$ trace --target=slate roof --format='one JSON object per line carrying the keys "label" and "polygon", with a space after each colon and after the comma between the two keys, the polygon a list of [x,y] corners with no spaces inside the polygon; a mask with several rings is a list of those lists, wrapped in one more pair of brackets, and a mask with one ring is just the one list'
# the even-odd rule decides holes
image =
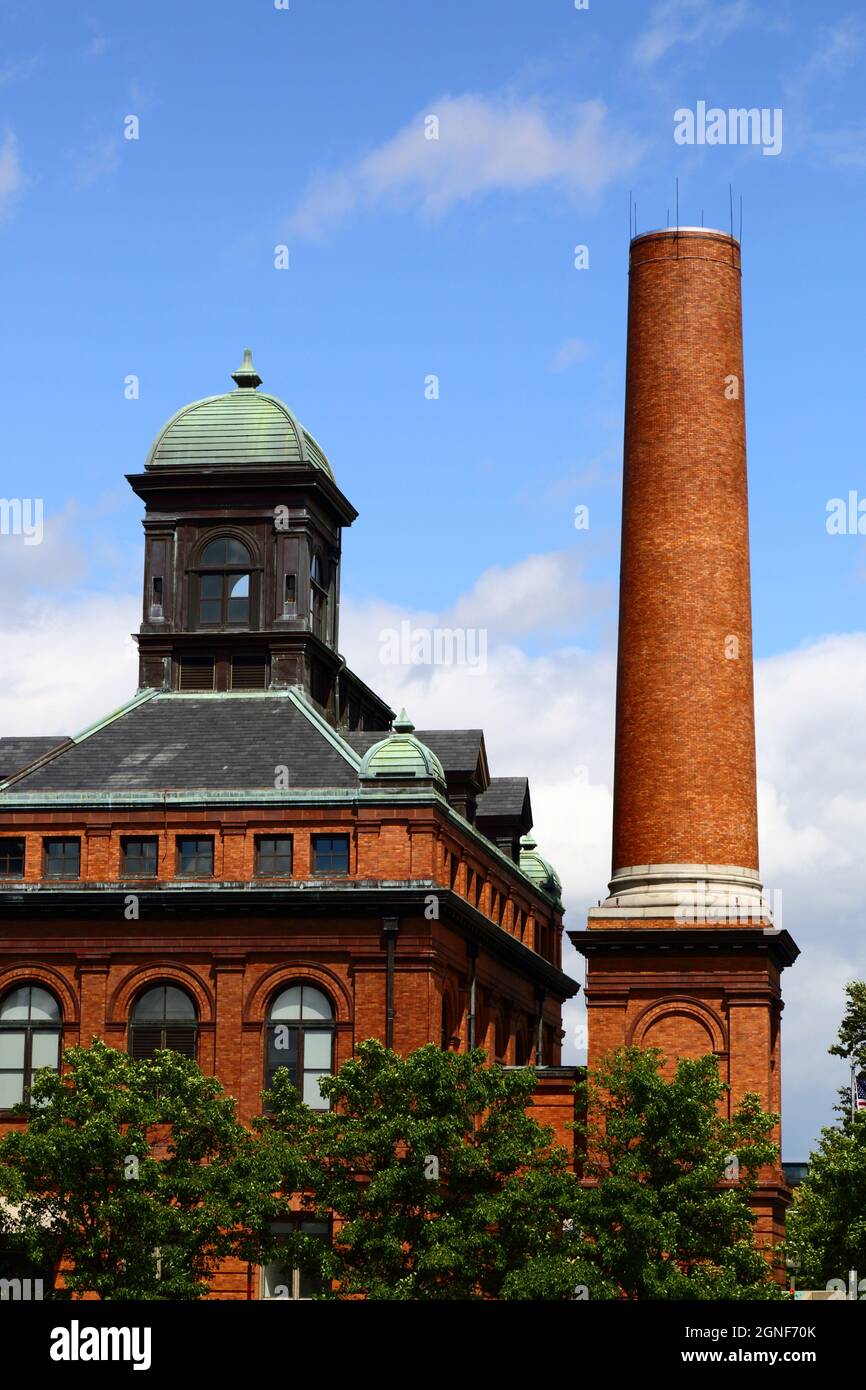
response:
{"label": "slate roof", "polygon": [[491,779],[488,789],[477,798],[477,818],[522,818],[525,807],[528,811],[531,825],[531,811],[528,806],[529,790],[528,778],[522,777],[497,777]]}
{"label": "slate roof", "polygon": [[353,750],[360,758],[376,743],[386,737],[390,731],[386,729],[378,730],[358,730],[352,731],[341,730],[341,737]]}
{"label": "slate roof", "polygon": [[[161,692],[136,701],[72,740],[56,737],[0,738],[0,780],[10,777],[55,748],[62,747],[55,757],[14,782],[10,793],[239,791],[275,789],[275,768],[288,767],[288,789],[356,789],[359,769],[352,763],[388,735],[388,731],[324,732],[324,721],[298,697],[283,693],[247,695],[197,696]],[[428,730],[415,735],[442,763],[446,773],[457,780],[475,776],[480,760],[484,768],[482,730]],[[527,778],[495,778],[477,801],[480,820],[497,817],[531,822]]]}
{"label": "slate roof", "polygon": [[479,728],[465,730],[432,730],[428,731],[416,730],[416,736],[436,753],[447,772],[464,774],[471,777],[476,773],[480,758],[485,765],[483,750],[483,731]]}
{"label": "slate roof", "polygon": [[14,792],[264,789],[274,789],[276,766],[287,766],[290,788],[338,788],[358,786],[357,770],[296,703],[285,695],[194,697],[161,693],[131,707],[78,740],[44,766],[14,783]]}
{"label": "slate roof", "polygon": [[12,776],[52,749],[65,742],[66,736],[13,737],[0,737],[0,780]]}

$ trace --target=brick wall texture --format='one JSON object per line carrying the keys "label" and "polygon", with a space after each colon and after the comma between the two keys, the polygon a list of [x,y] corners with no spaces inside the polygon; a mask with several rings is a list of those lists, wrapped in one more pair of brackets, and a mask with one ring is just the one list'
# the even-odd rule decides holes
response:
{"label": "brick wall texture", "polygon": [[613,868],[662,863],[728,864],[757,869],[758,862],[739,247],[719,233],[654,233],[633,242],[630,267],[614,809]]}

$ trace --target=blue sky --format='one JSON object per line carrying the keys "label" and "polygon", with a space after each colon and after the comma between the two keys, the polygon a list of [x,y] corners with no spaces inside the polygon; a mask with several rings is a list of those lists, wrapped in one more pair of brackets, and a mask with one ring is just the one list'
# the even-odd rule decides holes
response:
{"label": "blue sky", "polygon": [[[864,538],[826,534],[826,502],[863,484],[866,143],[866,18],[857,5],[791,0],[595,0],[582,12],[569,0],[381,0],[362,6],[343,0],[222,0],[69,6],[8,0],[0,17],[1,494],[43,497],[51,543],[22,557],[5,545],[6,582],[25,596],[15,638],[30,672],[3,731],[52,732],[97,715],[131,679],[128,648],[140,570],[140,512],[122,474],[140,469],[154,433],[182,403],[223,389],[248,344],[268,390],[284,398],[321,442],[360,518],[345,541],[346,647],[359,669],[384,613],[474,613],[499,642],[499,674],[462,690],[406,679],[421,723],[484,722],[501,771],[528,771],[571,895],[571,926],[604,890],[609,822],[611,659],[616,613],[629,195],[635,196],[639,231],[665,224],[679,177],[681,222],[728,226],[729,183],[744,206],[744,305],[755,643],[765,770],[766,867],[789,892],[789,927],[815,939],[813,982],[824,969],[823,1013],[791,1024],[803,1066],[835,1027],[841,981],[862,966],[860,857],[866,748],[861,734]],[[756,147],[680,147],[673,142],[674,110],[697,104],[783,109],[783,151],[773,158]],[[90,676],[53,704],[40,656],[52,624],[84,617],[106,642]],[[837,1072],[826,1070],[789,1105],[798,1154],[828,1111]],[[557,719],[568,765],[587,766],[599,800],[557,782]],[[532,699],[496,725],[507,694],[518,680]],[[544,735],[508,737],[542,707],[551,723]],[[590,269],[574,270],[574,245],[589,246]],[[590,530],[573,528],[576,505],[590,506]],[[423,140],[424,117],[439,117],[439,141]],[[369,667],[363,672],[393,700],[393,684]],[[274,269],[274,247],[288,245],[290,269]],[[127,375],[140,378],[140,399],[124,399]],[[797,781],[796,762],[807,747],[812,773]],[[427,375],[439,377],[439,400],[424,399]],[[124,139],[126,116],[139,117],[139,139]],[[827,864],[837,864],[828,902]]]}

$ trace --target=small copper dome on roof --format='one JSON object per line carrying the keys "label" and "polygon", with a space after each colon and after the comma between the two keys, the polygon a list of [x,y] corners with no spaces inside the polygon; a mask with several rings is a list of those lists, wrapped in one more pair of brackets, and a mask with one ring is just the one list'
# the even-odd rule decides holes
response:
{"label": "small copper dome on roof", "polygon": [[368,749],[362,760],[358,777],[364,781],[387,780],[401,781],[410,780],[432,780],[445,786],[445,774],[441,762],[431,749],[414,736],[414,726],[403,709],[398,719],[394,721],[392,732]]}
{"label": "small copper dome on roof", "polygon": [[537,850],[537,842],[532,835],[527,834],[520,839],[520,855],[519,866],[522,872],[538,887],[557,899],[561,898],[561,882],[554,868]]}
{"label": "small copper dome on roof", "polygon": [[245,349],[242,365],[232,374],[237,386],[236,390],[190,403],[177,412],[163,427],[150,450],[144,467],[205,467],[306,465],[323,472],[334,482],[334,474],[324,452],[284,402],[275,396],[257,392],[261,379],[253,364],[251,349]]}

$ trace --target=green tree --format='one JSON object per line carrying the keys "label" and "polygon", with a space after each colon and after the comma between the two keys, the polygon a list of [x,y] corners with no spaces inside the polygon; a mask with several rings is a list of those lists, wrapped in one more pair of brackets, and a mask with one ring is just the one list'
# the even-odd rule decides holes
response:
{"label": "green tree", "polygon": [[[30,1102],[18,1110],[29,1121],[26,1129],[8,1133],[0,1143],[0,1192],[13,1207],[0,1212],[6,1235],[40,1266],[64,1265],[64,1289],[54,1296],[89,1293],[105,1298],[196,1300],[209,1292],[208,1276],[226,1254],[256,1262],[267,1247],[269,1223],[282,1205],[274,1199],[265,1153],[235,1116],[235,1104],[215,1078],[205,1077],[195,1063],[168,1050],[140,1063],[94,1039],[92,1046],[68,1049],[63,1074],[43,1069],[34,1080]],[[304,1175],[293,1171],[291,1180],[300,1185]]]}
{"label": "green tree", "polygon": [[[746,1095],[728,1120],[719,1110],[726,1093],[714,1056],[679,1060],[672,1080],[662,1075],[663,1057],[657,1049],[624,1048],[609,1055],[589,1076],[583,1090],[586,1120],[581,1126],[587,1145],[585,1176],[596,1184],[582,1189],[578,1219],[602,1278],[629,1299],[750,1299],[782,1296],[766,1261],[753,1244],[753,1217],[749,1205],[758,1169],[778,1157],[770,1136],[777,1117],[763,1111],[756,1096]],[[732,1160],[738,1165],[737,1182],[725,1181],[735,1170]]]}
{"label": "green tree", "polygon": [[[857,1075],[866,1071],[866,981],[852,981],[845,987],[846,1005],[843,1017],[838,1030],[837,1040],[829,1049],[829,1054],[847,1059]],[[851,1110],[850,1084],[840,1088],[838,1109],[843,1118],[843,1122],[850,1118]]]}
{"label": "green tree", "polygon": [[509,1071],[486,1065],[483,1050],[457,1054],[428,1045],[403,1058],[374,1041],[366,1041],[338,1073],[320,1084],[332,1109],[304,1114],[285,1073],[279,1073],[268,1099],[269,1118],[262,1131],[268,1143],[294,1155],[295,1168],[309,1163],[310,1187],[304,1204],[308,1210],[337,1217],[336,1242],[323,1258],[324,1274],[335,1282],[330,1296],[394,1300],[507,1298],[570,1299],[581,1285],[593,1296],[604,1294],[603,1286],[568,1227],[580,1192],[564,1151],[552,1145],[552,1134],[527,1113],[536,1077],[530,1069]]}
{"label": "green tree", "polygon": [[[850,1089],[846,1086],[839,1089],[839,1122],[822,1130],[817,1150],[810,1155],[808,1176],[796,1190],[786,1226],[786,1251],[801,1287],[824,1287],[831,1278],[847,1282],[849,1270],[856,1269],[859,1278],[866,1278],[866,1111],[851,1112]],[[866,982],[854,981],[846,986],[846,1005],[836,1041],[828,1051],[853,1063],[856,1074],[866,1070]]]}

